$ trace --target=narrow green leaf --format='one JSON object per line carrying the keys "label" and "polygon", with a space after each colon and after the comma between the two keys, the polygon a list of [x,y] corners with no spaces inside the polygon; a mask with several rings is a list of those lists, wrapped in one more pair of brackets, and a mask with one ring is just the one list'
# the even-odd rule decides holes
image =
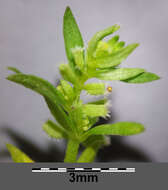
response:
{"label": "narrow green leaf", "polygon": [[74,122],[77,129],[81,129],[82,129],[82,131],[84,126],[85,128],[88,123],[89,122],[84,114],[83,110],[81,106],[78,106],[72,109],[70,114],[72,118],[72,119]]}
{"label": "narrow green leaf", "polygon": [[68,64],[61,64],[59,67],[60,72],[63,78],[68,81],[72,83],[73,84],[77,84],[79,80],[78,79],[78,78],[75,74],[71,68]]}
{"label": "narrow green leaf", "polygon": [[123,41],[121,41],[117,43],[116,44],[111,51],[111,52],[115,51],[114,52],[118,51],[125,46],[125,42]]}
{"label": "narrow green leaf", "polygon": [[66,129],[68,130],[72,129],[73,125],[72,122],[69,117],[61,107],[61,106],[58,105],[52,102],[49,98],[45,97],[45,100],[51,113],[54,117],[58,123]]}
{"label": "narrow green leaf", "polygon": [[49,120],[43,124],[43,129],[50,137],[58,139],[67,138],[67,136],[66,132],[62,127],[57,125],[57,124],[50,120]]}
{"label": "narrow green leaf", "polygon": [[144,72],[146,73],[143,73],[139,75],[129,79],[123,81],[123,82],[132,83],[143,83],[150,82],[160,79],[160,77],[153,73],[148,72]]}
{"label": "narrow green leaf", "polygon": [[56,104],[61,104],[66,106],[66,103],[64,99],[52,84],[45,80],[39,77],[33,75],[19,74],[21,73],[17,74],[16,74],[8,76],[7,79],[13,82],[15,82],[24,86],[27,88],[31,89],[36,92],[40,94],[45,97],[49,98],[50,100]]}
{"label": "narrow green leaf", "polygon": [[[105,68],[114,67],[118,65],[128,57],[139,44],[130,44],[125,47],[120,49],[120,50],[113,53],[109,55],[102,57],[96,58],[91,60],[90,65],[91,67],[98,68]],[[122,43],[118,45],[120,45],[121,46],[125,44]]]}
{"label": "narrow green leaf", "polygon": [[95,56],[94,55],[94,53],[97,47],[99,41],[103,39],[105,37],[113,33],[119,29],[121,27],[117,25],[112,25],[114,26],[109,27],[104,30],[97,32],[92,38],[89,42],[88,45],[87,53],[89,57]]}
{"label": "narrow green leaf", "polygon": [[67,81],[63,80],[59,81],[61,82],[61,85],[65,95],[67,96],[70,101],[73,101],[74,97],[74,92],[72,87]]}
{"label": "narrow green leaf", "polygon": [[92,146],[92,144],[96,144],[94,143],[99,144],[106,145],[107,144],[106,139],[104,135],[92,135],[90,136],[84,141],[82,143],[84,147]]}
{"label": "narrow green leaf", "polygon": [[[87,131],[91,126],[91,121],[88,117],[84,115],[84,117],[81,123],[82,127],[83,132],[84,131]],[[93,123],[93,120],[92,121]]]}
{"label": "narrow green leaf", "polygon": [[79,163],[84,163],[93,162],[95,158],[99,148],[104,145],[106,144],[105,139],[105,137],[101,135],[94,135],[92,136],[91,136],[84,142],[83,143],[86,148],[85,149],[81,154],[78,160],[76,161]]}
{"label": "narrow green leaf", "polygon": [[63,126],[68,129],[69,129],[70,123],[66,114],[64,111],[64,110],[67,106],[63,96],[61,94],[52,84],[45,80],[35,76],[31,75],[20,74],[17,74],[13,75],[9,75],[7,79],[16,83],[21,84],[27,88],[31,89],[36,92],[40,94],[44,97],[49,108],[51,112],[57,121]]}
{"label": "narrow green leaf", "polygon": [[112,124],[108,124],[96,126],[97,127],[92,128],[85,133],[84,136],[87,137],[91,135],[116,135],[125,136],[138,134],[144,131],[144,126],[142,124],[134,122],[117,122],[119,123]]}
{"label": "narrow green leaf", "polygon": [[108,99],[103,99],[99,100],[86,103],[88,104],[94,104],[99,105],[107,103]]}
{"label": "narrow green leaf", "polygon": [[61,85],[59,85],[55,88],[65,97],[64,91]]}
{"label": "narrow green leaf", "polygon": [[109,44],[105,41],[99,41],[95,52],[94,56],[97,57],[107,56],[109,53],[109,48],[110,48]]}
{"label": "narrow green leaf", "polygon": [[16,73],[21,73],[17,68],[13,67],[7,67],[7,69],[12,71]]}
{"label": "narrow green leaf", "polygon": [[84,62],[84,49],[79,47],[77,47],[72,50],[72,51],[75,63],[75,65],[80,71],[84,71],[84,65],[85,67]]}
{"label": "narrow green leaf", "polygon": [[109,116],[107,107],[105,106],[107,105],[102,105],[88,104],[84,104],[83,107],[83,111],[87,116],[92,117],[97,117],[102,116],[100,117],[105,117]]}
{"label": "narrow green leaf", "polygon": [[90,146],[86,148],[85,149],[81,154],[77,161],[77,163],[89,163],[94,161],[97,153],[100,146],[99,144],[95,144],[95,148],[94,146]]}
{"label": "narrow green leaf", "polygon": [[84,85],[84,90],[86,90],[88,94],[95,95],[101,95],[105,93],[105,84],[103,83],[89,83]]}
{"label": "narrow green leaf", "polygon": [[119,35],[115,35],[115,36],[111,38],[111,39],[106,42],[112,47],[117,43],[119,39]]}
{"label": "narrow green leaf", "polygon": [[89,126],[88,124],[89,128],[91,127],[99,121],[99,117],[88,117],[89,121]]}
{"label": "narrow green leaf", "polygon": [[145,72],[145,70],[140,68],[119,68],[117,69],[112,69],[111,71],[107,72],[105,72],[97,73],[95,77],[100,79],[103,80],[125,80],[136,76],[140,74]]}
{"label": "narrow green leaf", "polygon": [[13,161],[17,163],[32,163],[35,162],[31,159],[24,153],[20,150],[14,146],[10,144],[6,144],[6,146],[11,155]]}
{"label": "narrow green leaf", "polygon": [[119,38],[119,36],[116,36],[114,37],[107,42],[109,45],[109,49],[108,50],[109,54],[111,54],[119,50],[125,46],[125,42],[123,41],[118,42]]}
{"label": "narrow green leaf", "polygon": [[[105,105],[107,103],[108,105],[108,100],[106,99],[100,99],[100,100],[89,102],[86,104],[90,104],[101,105]],[[89,121],[89,127],[92,127],[97,121],[98,123],[99,117],[100,116],[96,117],[89,117],[88,115]]]}
{"label": "narrow green leaf", "polygon": [[73,67],[72,63],[73,59],[72,50],[74,48],[79,47],[83,48],[84,47],[83,42],[83,40],[77,24],[70,8],[68,6],[65,11],[63,23],[63,30],[64,38],[66,53],[72,67]]}
{"label": "narrow green leaf", "polygon": [[[107,106],[107,108],[110,104],[110,100],[109,102],[108,99],[105,98],[105,99],[98,100],[96,101],[86,103],[88,104],[103,105]],[[90,124],[89,127],[91,127],[99,121],[99,116],[97,117],[89,117]],[[108,114],[107,115],[108,117]]]}

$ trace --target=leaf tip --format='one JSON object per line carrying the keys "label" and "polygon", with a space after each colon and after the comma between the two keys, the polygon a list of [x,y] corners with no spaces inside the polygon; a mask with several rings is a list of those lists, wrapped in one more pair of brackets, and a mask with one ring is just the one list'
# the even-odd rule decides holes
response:
{"label": "leaf tip", "polygon": [[10,149],[11,145],[9,143],[5,143],[6,146],[8,150]]}
{"label": "leaf tip", "polygon": [[135,133],[136,134],[138,134],[144,132],[146,130],[143,124],[135,122],[135,123],[137,126]]}
{"label": "leaf tip", "polygon": [[21,73],[17,68],[8,66],[7,69],[7,70],[14,71],[12,72],[19,74],[17,73]]}
{"label": "leaf tip", "polygon": [[5,142],[6,147],[10,154],[11,154],[14,147],[12,144],[6,143]]}
{"label": "leaf tip", "polygon": [[13,75],[10,75],[6,77],[6,79],[12,81],[13,77]]}
{"label": "leaf tip", "polygon": [[116,30],[120,29],[121,24],[119,23],[118,23],[114,25],[116,29]]}
{"label": "leaf tip", "polygon": [[70,7],[71,6],[66,6],[66,10],[64,11],[68,11],[71,10]]}
{"label": "leaf tip", "polygon": [[163,78],[155,74],[155,80],[158,80]]}
{"label": "leaf tip", "polygon": [[8,66],[6,68],[7,70],[11,70],[12,67]]}
{"label": "leaf tip", "polygon": [[136,48],[141,45],[139,44],[141,43],[134,43],[134,47]]}
{"label": "leaf tip", "polygon": [[64,16],[66,16],[68,14],[72,14],[72,12],[70,6],[67,6],[65,10]]}

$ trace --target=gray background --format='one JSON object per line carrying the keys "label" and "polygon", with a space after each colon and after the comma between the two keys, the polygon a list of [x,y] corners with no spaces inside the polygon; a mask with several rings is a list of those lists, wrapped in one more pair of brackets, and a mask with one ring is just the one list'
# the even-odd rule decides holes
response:
{"label": "gray background", "polygon": [[[167,189],[167,176],[168,164],[162,163],[117,163],[95,163],[87,164],[89,163],[82,164],[52,163],[36,163],[30,164],[32,163],[26,164],[4,164],[0,163],[0,176],[4,177],[1,181],[1,187],[4,189],[26,189],[24,190],[34,189],[47,190],[48,186],[53,187],[57,186],[63,189],[71,189],[75,190],[80,188],[81,189],[94,189],[101,190],[105,187],[103,186],[117,188],[117,190],[127,190],[134,189],[138,190],[147,189],[157,190],[161,187],[165,190]],[[109,167],[135,167],[136,171],[135,173],[97,173],[98,176],[98,182],[75,182],[73,183],[69,181],[70,178],[69,173],[32,173],[31,170],[33,168],[45,167],[49,168],[62,167],[70,168],[79,167],[92,167],[96,168]],[[84,173],[78,172],[77,175],[84,175],[91,174],[95,175],[96,173]]]}
{"label": "gray background", "polygon": [[[42,130],[41,125],[51,116],[42,97],[28,89],[8,81],[4,78],[10,73],[6,68],[8,66],[13,66],[18,68],[22,71],[40,76],[56,84],[56,82],[59,78],[58,66],[62,61],[66,61],[62,31],[62,19],[66,6],[70,6],[76,18],[83,36],[85,43],[91,38],[94,33],[116,23],[120,23],[121,27],[118,33],[123,40],[129,43],[134,42],[140,42],[140,46],[123,64],[128,67],[141,67],[156,73],[163,78],[156,82],[139,85],[127,84],[119,82],[110,82],[113,88],[111,97],[112,103],[112,118],[113,122],[122,121],[137,121],[143,123],[146,128],[146,132],[142,134],[134,136],[117,139],[133,149],[139,151],[149,157],[151,161],[164,162],[168,162],[168,144],[167,140],[168,134],[167,97],[168,93],[167,89],[167,72],[168,66],[167,62],[168,58],[167,48],[168,40],[167,36],[168,32],[168,1],[164,0],[91,0],[80,1],[76,0],[0,0],[0,90],[1,94],[0,103],[0,162],[11,161],[5,150],[5,142],[10,142],[21,147],[23,140],[22,138],[26,138],[28,142],[32,142],[34,145],[29,144],[27,149],[31,152],[30,149],[37,150],[39,147],[45,155],[49,152],[55,154],[55,159],[58,154],[54,147],[58,149],[65,146],[64,142],[51,140],[47,136]],[[127,152],[127,148],[120,150]],[[113,151],[112,147],[108,151]],[[125,159],[127,162],[131,159]],[[86,96],[83,97],[87,100]]]}

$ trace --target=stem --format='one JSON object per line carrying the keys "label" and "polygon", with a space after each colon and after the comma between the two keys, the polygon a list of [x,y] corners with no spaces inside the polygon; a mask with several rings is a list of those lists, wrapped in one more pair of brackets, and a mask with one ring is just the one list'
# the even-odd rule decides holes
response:
{"label": "stem", "polygon": [[78,154],[79,142],[78,142],[75,140],[69,139],[67,146],[66,153],[64,161],[65,162],[75,163],[76,162],[77,154]]}
{"label": "stem", "polygon": [[[64,160],[64,162],[68,162],[73,163],[77,162],[78,149],[80,144],[77,140],[71,139],[69,139],[67,145],[66,154]],[[77,89],[75,85],[74,87],[74,89],[76,96],[75,100],[74,102],[78,103],[80,98],[80,93],[81,95],[82,88],[78,88],[77,86]],[[83,84],[80,86],[84,86],[83,85],[87,79],[84,79],[81,83]],[[79,130],[77,127],[75,132],[77,132],[78,134]]]}

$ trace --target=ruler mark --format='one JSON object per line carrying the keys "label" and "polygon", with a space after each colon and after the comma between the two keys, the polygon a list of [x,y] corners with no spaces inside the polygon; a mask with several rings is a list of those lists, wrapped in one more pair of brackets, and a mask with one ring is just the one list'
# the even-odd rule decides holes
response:
{"label": "ruler mark", "polygon": [[99,172],[104,173],[133,173],[135,172],[135,168],[32,168],[32,172],[42,172],[46,173],[47,172],[52,173],[56,172],[54,173],[69,173],[84,172],[95,173]]}

